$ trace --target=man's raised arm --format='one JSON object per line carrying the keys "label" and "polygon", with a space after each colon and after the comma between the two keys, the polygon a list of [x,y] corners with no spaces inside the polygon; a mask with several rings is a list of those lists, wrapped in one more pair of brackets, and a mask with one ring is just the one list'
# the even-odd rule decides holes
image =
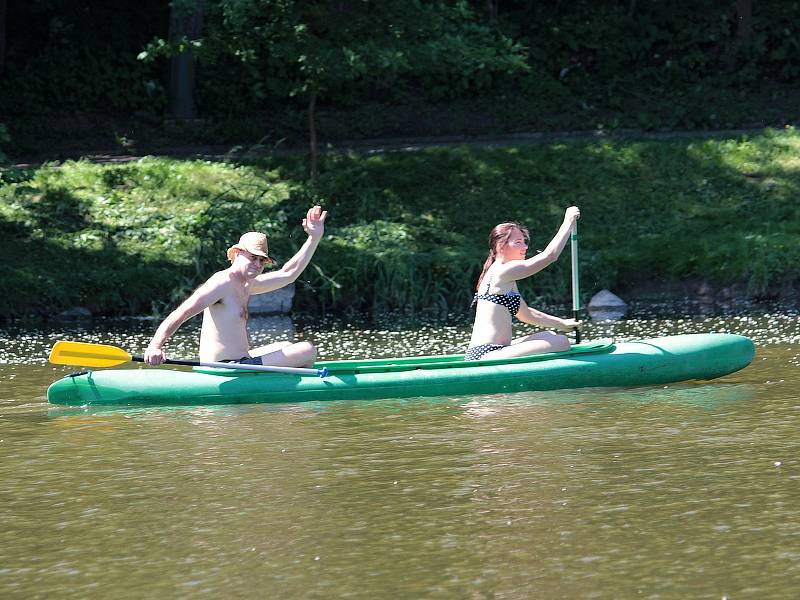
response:
{"label": "man's raised arm", "polygon": [[324,233],[324,224],[327,217],[327,211],[323,211],[320,206],[314,206],[308,210],[307,216],[303,220],[302,225],[304,230],[309,236],[297,253],[291,258],[277,271],[262,274],[256,277],[251,285],[251,293],[258,294],[275,290],[294,282],[308,265]]}

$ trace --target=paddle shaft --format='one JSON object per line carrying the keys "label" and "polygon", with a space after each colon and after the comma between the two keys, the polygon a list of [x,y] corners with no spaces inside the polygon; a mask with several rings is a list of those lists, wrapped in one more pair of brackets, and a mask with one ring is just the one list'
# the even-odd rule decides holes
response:
{"label": "paddle shaft", "polygon": [[[324,367],[320,369],[286,367],[266,365],[255,365],[238,363],[218,362],[203,362],[180,359],[165,359],[164,363],[169,364],[229,369],[258,371],[261,372],[275,372],[302,375],[312,375],[320,377],[325,377],[328,373],[328,369]],[[145,362],[143,356],[131,356],[131,360],[135,362]]]}
{"label": "paddle shaft", "polygon": [[[576,321],[579,319],[580,306],[579,283],[578,248],[578,239],[577,222],[573,222],[572,226],[570,239],[571,247],[571,261],[572,283],[573,317]],[[581,338],[580,329],[575,327],[575,342],[580,344]]]}

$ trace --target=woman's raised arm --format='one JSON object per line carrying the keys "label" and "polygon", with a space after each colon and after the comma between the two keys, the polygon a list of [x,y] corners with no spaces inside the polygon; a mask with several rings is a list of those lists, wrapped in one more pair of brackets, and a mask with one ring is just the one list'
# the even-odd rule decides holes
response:
{"label": "woman's raised arm", "polygon": [[536,273],[557,260],[569,239],[572,225],[580,216],[580,211],[578,207],[572,206],[565,211],[564,221],[556,234],[547,246],[544,251],[534,256],[521,261],[515,261],[508,263],[499,270],[498,277],[503,280],[510,280],[515,281],[526,278]]}

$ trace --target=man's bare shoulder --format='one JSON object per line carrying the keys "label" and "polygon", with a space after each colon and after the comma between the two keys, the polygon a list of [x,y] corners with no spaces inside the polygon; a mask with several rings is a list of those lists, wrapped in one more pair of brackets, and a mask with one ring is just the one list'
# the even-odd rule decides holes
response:
{"label": "man's bare shoulder", "polygon": [[202,293],[207,293],[213,291],[221,291],[229,287],[233,284],[233,278],[228,270],[222,270],[216,272],[212,275],[202,284],[197,288],[197,292]]}
{"label": "man's bare shoulder", "polygon": [[207,280],[207,282],[220,283],[226,283],[231,281],[232,279],[230,271],[228,269],[224,269],[216,272],[210,276]]}

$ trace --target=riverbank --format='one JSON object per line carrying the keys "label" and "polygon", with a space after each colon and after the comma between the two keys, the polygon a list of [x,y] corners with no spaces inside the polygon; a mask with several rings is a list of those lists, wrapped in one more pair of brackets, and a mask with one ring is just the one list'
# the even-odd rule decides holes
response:
{"label": "riverbank", "polygon": [[[485,237],[492,225],[505,220],[521,220],[532,230],[532,249],[542,249],[558,227],[566,205],[580,205],[582,294],[586,300],[603,287],[630,299],[706,295],[714,302],[794,296],[800,276],[800,228],[795,199],[800,187],[797,159],[800,137],[793,128],[747,134],[725,133],[703,139],[628,138],[561,140],[486,148],[462,145],[376,153],[332,152],[324,156],[318,184],[308,185],[306,159],[289,155],[219,160],[147,158],[115,165],[74,161],[3,172],[0,193],[0,249],[6,259],[0,268],[0,316],[51,315],[78,305],[97,315],[163,314],[214,270],[225,267],[224,251],[245,229],[268,231],[276,259],[287,260],[302,242],[301,215],[308,205],[319,201],[331,212],[325,240],[298,285],[295,307],[312,314],[397,310],[445,313],[468,306],[474,281],[485,257]],[[530,302],[558,302],[569,296],[569,261],[564,257],[520,288]]]}

